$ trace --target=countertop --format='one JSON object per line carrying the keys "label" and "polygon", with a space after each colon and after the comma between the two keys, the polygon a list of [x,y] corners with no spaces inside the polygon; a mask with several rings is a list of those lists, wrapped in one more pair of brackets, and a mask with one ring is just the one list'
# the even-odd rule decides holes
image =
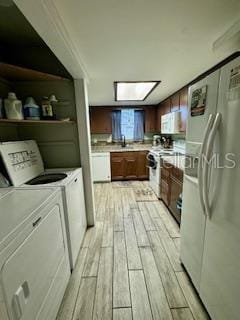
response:
{"label": "countertop", "polygon": [[185,167],[185,156],[183,155],[174,155],[172,156],[161,156],[162,160],[167,161],[167,162],[184,171]]}
{"label": "countertop", "polygon": [[127,147],[122,147],[121,145],[117,145],[113,144],[114,145],[93,146],[91,146],[91,151],[92,153],[111,152],[118,152],[137,151],[149,151],[152,147],[152,145],[150,144],[132,144],[125,146]]}
{"label": "countertop", "polygon": [[[113,145],[92,146],[91,147],[91,152],[93,153],[114,152],[119,152],[138,151],[148,151],[153,148],[151,144],[132,144],[123,148],[121,145],[117,145],[113,144]],[[178,168],[184,171],[185,163],[185,156],[183,155],[173,155],[169,156],[165,155],[167,156],[162,156],[161,158],[166,161]]]}

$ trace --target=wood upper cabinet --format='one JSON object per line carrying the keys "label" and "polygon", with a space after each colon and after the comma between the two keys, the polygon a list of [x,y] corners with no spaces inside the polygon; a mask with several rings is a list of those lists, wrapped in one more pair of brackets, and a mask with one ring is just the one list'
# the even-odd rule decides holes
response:
{"label": "wood upper cabinet", "polygon": [[180,92],[180,102],[181,120],[181,125],[180,130],[181,132],[185,132],[186,130],[186,126],[188,114],[188,87],[184,87]]}
{"label": "wood upper cabinet", "polygon": [[181,116],[180,131],[185,133],[186,129],[186,125],[188,113],[188,87],[186,87],[181,90],[177,92],[168,99],[167,99],[159,104],[157,108],[156,121],[156,129],[157,131],[161,131],[161,116],[170,112],[180,111],[181,112]]}
{"label": "wood upper cabinet", "polygon": [[171,101],[171,106],[170,108],[171,112],[179,111],[180,107],[179,109],[180,101],[180,96],[179,92],[176,92],[176,93],[172,95],[170,99]]}
{"label": "wood upper cabinet", "polygon": [[151,132],[155,132],[156,130],[156,113],[157,115],[156,107],[151,106],[147,106],[146,108],[145,106],[145,131],[146,133]]}
{"label": "wood upper cabinet", "polygon": [[149,173],[147,165],[147,151],[128,151],[124,152],[111,152],[111,181],[118,180],[125,180],[148,179]]}
{"label": "wood upper cabinet", "polygon": [[91,133],[98,134],[104,133],[108,133],[111,134],[112,132],[112,109],[107,107],[91,107],[90,110],[90,123]]}
{"label": "wood upper cabinet", "polygon": [[171,103],[170,99],[171,98],[167,99],[160,103],[157,108],[156,123],[156,129],[157,131],[161,131],[161,116],[170,112],[171,110]]}

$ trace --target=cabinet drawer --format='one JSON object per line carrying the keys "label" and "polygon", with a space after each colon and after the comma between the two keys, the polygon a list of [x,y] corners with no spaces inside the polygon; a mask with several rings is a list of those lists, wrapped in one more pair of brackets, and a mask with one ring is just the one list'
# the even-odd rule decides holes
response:
{"label": "cabinet drawer", "polygon": [[112,159],[113,157],[116,158],[123,158],[125,153],[126,152],[111,152],[110,155]]}
{"label": "cabinet drawer", "polygon": [[171,173],[173,177],[177,180],[181,182],[183,181],[183,171],[181,169],[174,167],[172,167]]}
{"label": "cabinet drawer", "polygon": [[161,197],[163,201],[164,201],[167,206],[171,205],[170,204],[170,188],[169,184],[162,180],[161,181]]}

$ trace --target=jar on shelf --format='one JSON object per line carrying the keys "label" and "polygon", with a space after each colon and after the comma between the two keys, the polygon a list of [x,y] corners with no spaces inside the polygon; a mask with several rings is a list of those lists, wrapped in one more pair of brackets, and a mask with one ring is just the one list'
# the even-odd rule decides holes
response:
{"label": "jar on shelf", "polygon": [[41,108],[42,108],[42,118],[45,120],[53,120],[55,119],[53,111],[53,108],[50,101],[48,97],[43,97]]}

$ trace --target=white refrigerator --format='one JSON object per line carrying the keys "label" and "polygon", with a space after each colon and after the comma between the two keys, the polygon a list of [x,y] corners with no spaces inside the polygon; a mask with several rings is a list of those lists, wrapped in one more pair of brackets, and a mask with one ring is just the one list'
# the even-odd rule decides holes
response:
{"label": "white refrigerator", "polygon": [[181,230],[181,260],[189,274],[193,283],[210,315],[213,320],[240,320],[239,308],[240,286],[240,133],[240,56],[189,88],[189,114],[187,126],[186,147],[187,158],[184,178],[183,193],[183,204]]}

